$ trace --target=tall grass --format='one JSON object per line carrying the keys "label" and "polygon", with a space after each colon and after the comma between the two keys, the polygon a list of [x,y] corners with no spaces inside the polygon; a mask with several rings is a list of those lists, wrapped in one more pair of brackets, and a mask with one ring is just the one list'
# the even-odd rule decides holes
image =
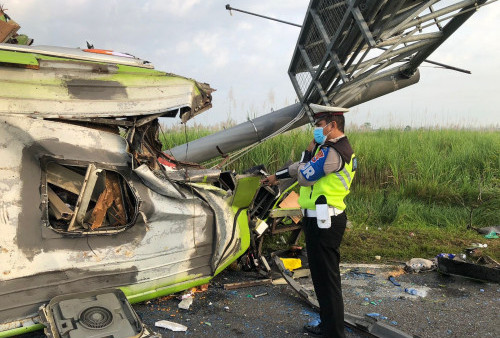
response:
{"label": "tall grass", "polygon": [[[479,227],[500,224],[500,135],[499,131],[443,130],[390,130],[366,131],[355,130],[347,133],[358,159],[358,169],[350,194],[347,198],[348,212],[350,219],[357,224],[380,227],[395,226],[406,228],[430,227],[457,227],[465,229],[469,225]],[[269,172],[274,172],[289,160],[296,161],[313,136],[310,128],[302,128],[278,136],[261,144],[232,164],[229,169],[239,172],[259,164],[265,164]],[[166,147],[171,147],[209,134],[215,131],[200,127],[166,133],[162,139]]]}

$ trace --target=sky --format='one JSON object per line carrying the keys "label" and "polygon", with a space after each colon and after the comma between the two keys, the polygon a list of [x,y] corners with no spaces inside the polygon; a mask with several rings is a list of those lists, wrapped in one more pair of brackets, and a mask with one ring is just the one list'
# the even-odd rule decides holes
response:
{"label": "sky", "polygon": [[[242,0],[64,0],[0,0],[9,15],[22,26],[20,33],[25,33],[35,40],[34,45],[51,45],[86,48],[86,40],[98,48],[126,52],[152,62],[156,69],[192,78],[207,83],[217,90],[213,95],[213,108],[190,121],[188,125],[200,124],[213,125],[231,119],[239,123],[294,103],[296,96],[287,72],[300,30],[299,28],[235,12],[231,15],[224,7],[228,3],[233,7],[296,23],[302,24],[309,1],[301,0],[246,1]],[[432,55],[430,59],[470,70],[470,75],[426,65],[420,68],[421,76],[420,82],[410,87],[352,108],[346,117],[348,122],[358,125],[369,123],[375,128],[392,127],[500,127],[500,30],[497,26],[500,18],[500,1],[480,9]]]}

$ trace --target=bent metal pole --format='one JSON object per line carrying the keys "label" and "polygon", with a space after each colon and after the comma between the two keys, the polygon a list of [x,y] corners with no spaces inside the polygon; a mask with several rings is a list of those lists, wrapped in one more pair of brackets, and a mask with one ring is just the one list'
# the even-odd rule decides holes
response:
{"label": "bent metal pole", "polygon": [[[245,122],[233,127],[179,146],[173,148],[169,151],[178,161],[200,162],[207,161],[223,154],[227,154],[261,141],[274,133],[293,120],[301,111],[302,107],[301,103],[296,103],[278,110]],[[397,69],[379,78],[365,86],[364,89],[343,104],[347,109],[362,103],[414,84],[418,82],[420,77],[418,70],[409,78],[396,74]],[[307,114],[303,114],[305,115],[286,130],[291,130],[309,123],[309,118]]]}

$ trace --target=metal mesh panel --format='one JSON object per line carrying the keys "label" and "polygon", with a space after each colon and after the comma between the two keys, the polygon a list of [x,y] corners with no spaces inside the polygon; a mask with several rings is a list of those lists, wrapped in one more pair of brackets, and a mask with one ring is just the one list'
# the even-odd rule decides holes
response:
{"label": "metal mesh panel", "polygon": [[332,0],[324,0],[319,3],[318,9],[318,13],[329,37],[332,38],[336,32],[348,7],[346,1]]}
{"label": "metal mesh panel", "polygon": [[306,72],[301,72],[303,73],[299,73],[295,76],[297,80],[302,95],[304,94],[311,83],[312,79],[312,77],[310,73]]}
{"label": "metal mesh panel", "polygon": [[312,25],[310,28],[304,47],[311,62],[313,66],[317,66],[321,61],[326,52],[326,48],[325,43],[320,34],[316,26]]}
{"label": "metal mesh panel", "polygon": [[[438,63],[424,59],[455,30],[454,26],[461,25],[466,19],[459,18],[475,10],[474,1],[455,0],[451,1],[407,0],[401,2],[381,0],[360,1],[330,0],[311,0],[311,4],[305,19],[304,23],[289,70],[294,85],[302,102],[319,102],[325,99],[323,90],[330,102],[339,99],[346,102],[369,84],[388,74],[401,74],[405,77],[411,76],[422,62]],[[448,31],[444,29],[447,25],[451,25]],[[331,46],[326,40],[325,35],[330,40]],[[326,56],[326,63],[321,65]],[[312,83],[313,78],[319,82]],[[346,21],[342,24],[344,17]]]}

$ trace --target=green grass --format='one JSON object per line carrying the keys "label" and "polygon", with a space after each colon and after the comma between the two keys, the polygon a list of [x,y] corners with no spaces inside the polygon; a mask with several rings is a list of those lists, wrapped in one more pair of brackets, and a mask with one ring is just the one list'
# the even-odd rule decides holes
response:
{"label": "green grass", "polygon": [[[500,240],[486,240],[467,228],[500,225],[500,132],[451,129],[439,130],[408,130],[389,129],[374,131],[346,131],[358,158],[358,170],[351,189],[351,193],[346,199],[348,216],[354,226],[345,236],[343,255],[350,260],[371,260],[373,256],[378,255],[391,259],[432,256],[441,252],[460,252],[467,243],[480,242],[489,244],[488,253],[496,259],[500,259]],[[308,127],[280,135],[261,144],[228,167],[238,172],[259,164],[265,164],[269,172],[274,172],[289,160],[296,161],[311,139],[312,133]],[[179,144],[215,132],[200,127],[166,134],[162,142],[168,145]],[[418,233],[422,236],[407,238],[409,232]]]}

